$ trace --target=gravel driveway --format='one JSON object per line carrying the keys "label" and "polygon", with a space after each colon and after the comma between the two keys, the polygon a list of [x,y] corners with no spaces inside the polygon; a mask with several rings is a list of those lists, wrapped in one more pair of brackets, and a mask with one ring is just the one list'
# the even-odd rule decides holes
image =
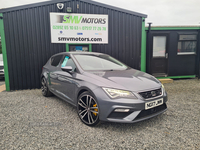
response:
{"label": "gravel driveway", "polygon": [[148,149],[156,150],[161,149],[171,149],[169,150],[186,149],[195,150],[200,149],[200,80],[194,79],[190,79],[188,80],[177,80],[169,84],[165,84],[165,87],[168,93],[168,111],[161,115],[145,121],[133,124],[103,123],[96,127],[89,127],[83,124],[79,119],[76,112],[76,109],[69,104],[55,97],[48,98],[44,98],[39,90],[27,90],[11,92],[4,92],[0,93],[0,149],[60,149],[75,149],[79,150],[88,149]]}

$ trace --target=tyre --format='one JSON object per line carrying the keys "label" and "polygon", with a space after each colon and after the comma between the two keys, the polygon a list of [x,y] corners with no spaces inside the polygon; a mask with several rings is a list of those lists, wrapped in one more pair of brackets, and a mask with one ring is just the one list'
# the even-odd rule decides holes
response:
{"label": "tyre", "polygon": [[53,95],[49,90],[49,88],[48,88],[46,79],[43,77],[41,81],[41,88],[43,96],[48,97]]}
{"label": "tyre", "polygon": [[99,116],[99,109],[97,101],[94,97],[93,95],[88,92],[85,92],[81,94],[78,98],[77,105],[77,109],[78,115],[81,121],[85,124],[89,126],[94,126],[100,123]]}

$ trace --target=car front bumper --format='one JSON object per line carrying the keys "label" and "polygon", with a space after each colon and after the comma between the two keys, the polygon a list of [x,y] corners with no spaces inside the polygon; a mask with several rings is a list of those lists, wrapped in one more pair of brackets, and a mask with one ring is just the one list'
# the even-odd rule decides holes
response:
{"label": "car front bumper", "polygon": [[[157,98],[149,100],[145,100],[137,95],[138,99],[128,99],[124,98],[112,99],[100,88],[97,89],[93,91],[97,99],[99,107],[99,119],[102,121],[116,122],[125,123],[132,123],[137,122],[151,118],[156,116],[166,111],[167,109],[167,104],[166,106],[167,98],[167,94],[168,93],[164,92],[162,97]],[[163,99],[163,104],[149,109],[145,110],[145,103],[157,100],[158,99]],[[115,109],[129,109],[129,111],[127,112],[115,112]]]}

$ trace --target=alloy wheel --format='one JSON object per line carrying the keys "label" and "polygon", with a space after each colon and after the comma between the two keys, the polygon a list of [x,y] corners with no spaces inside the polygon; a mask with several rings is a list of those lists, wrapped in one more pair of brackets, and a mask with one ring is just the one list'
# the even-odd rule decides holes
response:
{"label": "alloy wheel", "polygon": [[42,84],[41,88],[42,90],[42,94],[45,95],[47,94],[47,86],[45,78],[42,78],[41,84]]}
{"label": "alloy wheel", "polygon": [[99,120],[99,112],[98,105],[94,97],[93,97],[89,94],[84,94],[80,96],[78,100],[78,114],[81,120],[81,121],[90,126],[94,126],[94,125],[98,124]]}

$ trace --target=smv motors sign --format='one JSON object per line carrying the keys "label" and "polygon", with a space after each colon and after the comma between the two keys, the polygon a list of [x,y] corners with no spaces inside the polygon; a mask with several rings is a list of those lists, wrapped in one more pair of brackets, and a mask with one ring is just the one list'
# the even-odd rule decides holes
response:
{"label": "smv motors sign", "polygon": [[54,43],[108,43],[108,15],[81,14],[63,13],[50,13],[51,34],[51,42]]}

